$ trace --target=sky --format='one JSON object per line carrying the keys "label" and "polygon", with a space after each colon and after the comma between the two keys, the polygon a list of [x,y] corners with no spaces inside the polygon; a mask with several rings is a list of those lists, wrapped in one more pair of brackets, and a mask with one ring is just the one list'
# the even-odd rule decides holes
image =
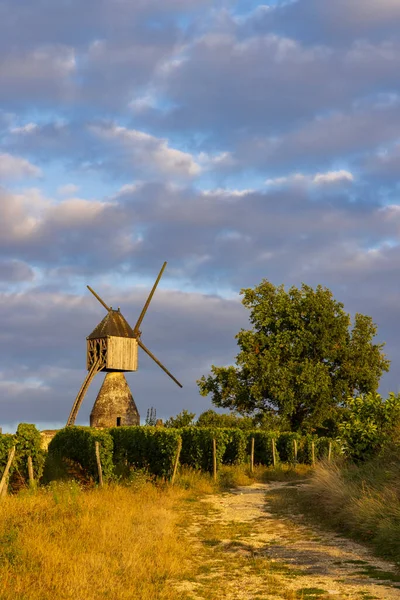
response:
{"label": "sky", "polygon": [[[41,430],[64,426],[76,395],[86,375],[86,338],[106,313],[86,288],[88,284],[133,325],[164,261],[169,262],[141,327],[143,342],[184,386],[181,390],[148,356],[139,350],[139,370],[126,376],[143,422],[151,406],[162,420],[187,409],[198,415],[212,407],[211,398],[200,397],[196,381],[212,367],[233,364],[238,350],[235,335],[249,325],[249,313],[241,303],[240,290],[267,280],[278,286],[325,285],[353,318],[356,312],[371,315],[392,367],[382,377],[379,393],[399,392],[400,348],[399,302],[400,232],[400,2],[396,0],[301,0],[266,4],[228,0],[61,0],[0,0],[0,428],[13,432],[19,422],[36,423]],[[94,380],[78,414],[77,424],[86,425],[103,377],[100,373]]]}

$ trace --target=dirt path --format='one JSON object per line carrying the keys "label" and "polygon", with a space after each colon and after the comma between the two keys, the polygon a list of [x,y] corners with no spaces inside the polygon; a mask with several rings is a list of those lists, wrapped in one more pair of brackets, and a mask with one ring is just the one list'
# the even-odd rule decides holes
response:
{"label": "dirt path", "polygon": [[[197,573],[191,581],[182,582],[179,587],[188,591],[193,599],[217,599],[263,600],[278,598],[289,600],[319,598],[382,600],[400,599],[400,579],[396,574],[395,565],[375,558],[363,546],[317,528],[303,524],[301,515],[277,516],[269,512],[268,495],[290,484],[282,483],[258,483],[221,495],[214,495],[201,500],[202,509],[193,511],[191,521],[186,530],[192,542],[198,548]],[[295,486],[301,491],[302,482]]]}

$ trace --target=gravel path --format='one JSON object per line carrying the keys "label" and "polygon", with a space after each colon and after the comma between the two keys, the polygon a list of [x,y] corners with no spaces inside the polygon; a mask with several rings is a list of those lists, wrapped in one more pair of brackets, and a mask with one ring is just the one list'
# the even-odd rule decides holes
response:
{"label": "gravel path", "polygon": [[[193,543],[198,545],[200,573],[192,581],[180,586],[193,594],[193,599],[214,598],[253,600],[260,600],[276,598],[293,599],[329,598],[367,600],[377,599],[382,600],[400,599],[400,583],[390,579],[396,572],[395,565],[376,558],[363,546],[331,533],[303,523],[302,515],[277,516],[269,511],[268,494],[289,484],[273,482],[242,487],[222,495],[209,496],[201,500],[208,509],[206,514],[194,514],[188,533]],[[207,534],[207,528],[220,534],[217,540]],[[302,483],[296,483],[296,487],[301,491]]]}

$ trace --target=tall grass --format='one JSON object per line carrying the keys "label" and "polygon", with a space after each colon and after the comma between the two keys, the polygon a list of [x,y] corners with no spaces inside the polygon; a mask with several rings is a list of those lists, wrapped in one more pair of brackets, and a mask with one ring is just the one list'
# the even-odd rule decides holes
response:
{"label": "tall grass", "polygon": [[182,600],[188,597],[186,592],[177,590],[171,582],[189,578],[197,559],[191,546],[183,541],[184,527],[188,517],[183,508],[186,501],[241,485],[249,485],[257,481],[286,480],[306,475],[310,467],[300,467],[296,470],[284,467],[275,469],[257,466],[251,474],[248,466],[224,466],[219,470],[216,482],[210,474],[181,466],[173,486],[163,481],[156,481],[143,471],[131,471],[128,478],[98,489],[91,482],[71,480],[54,481],[44,487],[25,491],[0,499],[0,600],[54,600],[75,599],[93,600],[103,598],[113,600]]}
{"label": "tall grass", "polygon": [[393,448],[380,457],[360,465],[342,463],[336,464],[321,463],[316,466],[312,477],[304,493],[299,494],[299,501],[305,510],[312,509],[325,523],[358,539],[371,543],[378,554],[400,563],[400,450]]}
{"label": "tall grass", "polygon": [[83,492],[75,482],[62,482],[35,493],[27,492],[5,498],[0,503],[0,599],[7,600],[99,599],[122,600],[136,598],[143,600],[165,600],[185,598],[185,593],[179,593],[171,587],[170,580],[184,577],[190,568],[191,552],[189,545],[181,543],[178,526],[179,511],[173,511],[185,493],[181,488],[159,488],[147,482],[134,491],[131,487],[113,486]]}

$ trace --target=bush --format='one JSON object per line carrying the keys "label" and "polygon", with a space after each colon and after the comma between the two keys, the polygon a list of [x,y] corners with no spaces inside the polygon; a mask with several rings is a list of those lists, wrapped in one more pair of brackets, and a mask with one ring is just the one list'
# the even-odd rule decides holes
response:
{"label": "bush", "polygon": [[254,429],[253,419],[246,417],[241,417],[232,413],[228,414],[222,413],[218,413],[211,409],[210,409],[200,414],[195,426],[209,428],[236,428],[246,430]]}
{"label": "bush", "polygon": [[171,417],[165,421],[165,428],[180,428],[188,426],[193,425],[193,420],[196,416],[195,413],[191,413],[186,409],[185,409],[175,417]]}
{"label": "bush", "polygon": [[331,460],[338,458],[342,454],[340,445],[338,441],[330,438],[321,436],[315,440],[316,454],[316,460],[327,460],[329,455],[329,446],[331,443]]}
{"label": "bush", "polygon": [[227,441],[225,451],[222,460],[222,464],[227,465],[239,465],[245,463],[247,454],[247,435],[242,429],[226,429],[225,432]]}
{"label": "bush", "polygon": [[114,441],[114,465],[126,464],[137,469],[145,469],[153,475],[166,478],[170,478],[172,474],[178,448],[180,437],[179,430],[171,429],[158,428],[150,426],[144,427],[135,426],[131,427],[118,427],[108,430]]}
{"label": "bush", "polygon": [[86,473],[88,475],[96,481],[98,480],[98,473],[95,449],[95,442],[99,441],[99,450],[102,467],[103,477],[105,481],[109,480],[113,475],[113,439],[108,432],[87,427],[73,426],[59,430],[51,441],[48,447],[48,455],[50,459],[58,459],[64,461],[67,459],[79,464]]}
{"label": "bush", "polygon": [[315,460],[317,460],[317,443],[318,437],[312,434],[306,434],[300,438],[300,441],[298,449],[298,462],[301,463],[311,465],[313,462],[312,457],[313,459],[312,445],[314,441],[314,446]]}
{"label": "bush", "polygon": [[226,430],[215,428],[205,428],[195,426],[191,427],[186,427],[179,430],[182,438],[182,449],[180,457],[180,463],[196,469],[211,472],[213,471],[213,438],[216,438],[216,456],[217,468],[222,464],[224,455],[229,441],[229,435]]}
{"label": "bush", "polygon": [[[267,466],[273,465],[273,457],[272,440],[276,440],[278,435],[276,432],[271,432],[259,430],[254,430],[247,433],[247,454],[250,454],[251,450],[251,438],[254,437],[254,464],[261,464]],[[275,452],[276,462],[279,463],[279,453],[276,447]]]}
{"label": "bush", "polygon": [[285,463],[296,464],[294,463],[299,462],[298,458],[299,457],[295,458],[295,453],[294,442],[296,439],[298,450],[300,444],[301,438],[300,434],[292,432],[285,432],[279,434],[276,442],[276,446],[279,454],[280,460]]}
{"label": "bush", "polygon": [[27,482],[29,477],[27,461],[29,455],[32,459],[33,473],[36,480],[40,479],[42,475],[45,459],[45,453],[41,447],[41,436],[39,430],[32,424],[21,423],[18,426],[16,434],[16,453],[18,469],[19,472]]}
{"label": "bush", "polygon": [[[13,446],[16,446],[16,435],[10,434],[0,434],[0,472],[2,473],[5,468],[7,463],[10,450]],[[14,465],[12,465],[10,472],[12,472]]]}
{"label": "bush", "polygon": [[18,478],[18,485],[24,485],[29,481],[27,460],[31,455],[34,475],[35,480],[39,480],[42,475],[45,457],[45,453],[41,448],[41,438],[40,433],[33,424],[20,423],[15,434],[8,434],[0,435],[0,472],[3,472],[7,462],[10,450],[14,445],[16,450],[13,462],[9,471],[11,485],[15,484]]}
{"label": "bush", "polygon": [[347,410],[344,414],[343,420],[339,425],[339,437],[344,453],[353,460],[357,462],[366,460],[381,452],[393,435],[399,422],[400,412],[400,394],[395,395],[392,391],[388,399],[383,400],[379,394],[371,393],[347,400],[346,406]]}

